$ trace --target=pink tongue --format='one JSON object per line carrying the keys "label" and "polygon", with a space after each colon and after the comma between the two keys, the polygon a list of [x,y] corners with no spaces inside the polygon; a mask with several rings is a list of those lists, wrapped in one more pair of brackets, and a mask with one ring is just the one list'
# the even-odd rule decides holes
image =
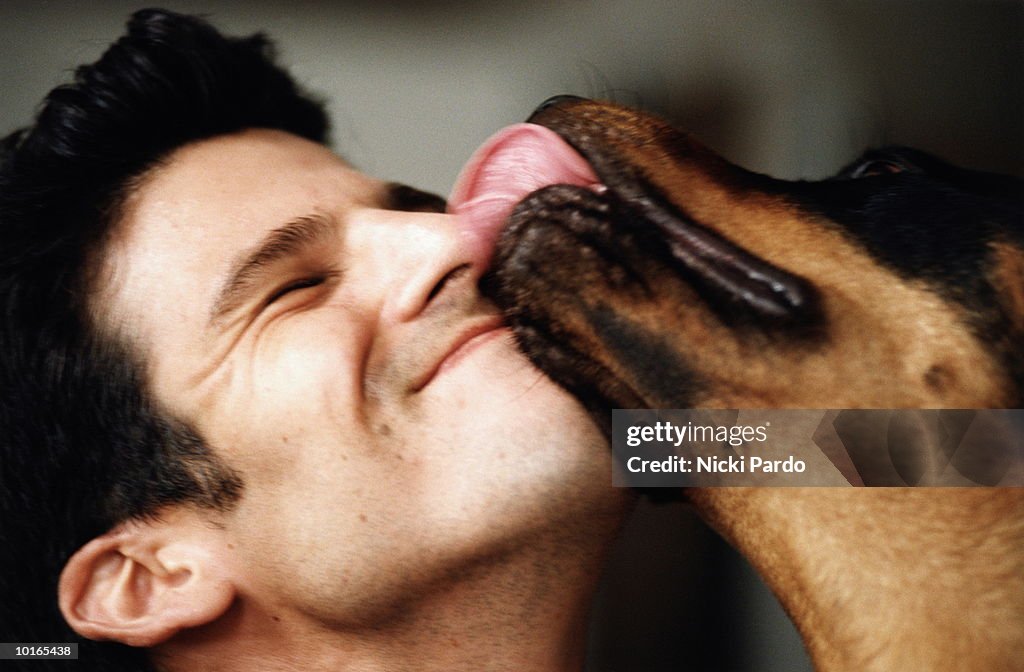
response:
{"label": "pink tongue", "polygon": [[489,138],[471,157],[460,173],[448,202],[448,210],[458,217],[461,230],[467,235],[486,261],[489,257],[500,229],[516,203],[532,191],[553,184],[567,184],[599,189],[598,178],[583,158],[554,132],[542,126],[524,123],[507,127]]}

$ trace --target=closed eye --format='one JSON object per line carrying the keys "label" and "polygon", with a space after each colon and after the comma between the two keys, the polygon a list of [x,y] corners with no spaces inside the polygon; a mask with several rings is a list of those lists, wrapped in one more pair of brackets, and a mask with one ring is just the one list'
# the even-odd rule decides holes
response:
{"label": "closed eye", "polygon": [[264,302],[264,307],[271,305],[289,294],[320,286],[340,275],[341,274],[335,271],[330,272],[304,278],[293,281],[286,284],[273,291]]}

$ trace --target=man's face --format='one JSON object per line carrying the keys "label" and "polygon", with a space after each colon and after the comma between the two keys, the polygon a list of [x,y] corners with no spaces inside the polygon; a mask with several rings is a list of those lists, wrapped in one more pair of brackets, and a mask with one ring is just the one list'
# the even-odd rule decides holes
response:
{"label": "man's face", "polygon": [[217,453],[241,474],[246,486],[239,506],[221,521],[246,592],[326,618],[360,618],[437,583],[443,573],[504,554],[560,531],[587,525],[607,531],[618,517],[624,498],[610,487],[608,450],[575,401],[545,378],[517,352],[495,309],[480,297],[476,287],[486,253],[471,227],[442,212],[411,209],[392,199],[387,185],[358,173],[322,147],[279,131],[254,130],[188,145],[147,178],[128,203],[105,259],[99,302],[106,324],[135,341],[147,358],[152,391],[169,412],[192,422]]}

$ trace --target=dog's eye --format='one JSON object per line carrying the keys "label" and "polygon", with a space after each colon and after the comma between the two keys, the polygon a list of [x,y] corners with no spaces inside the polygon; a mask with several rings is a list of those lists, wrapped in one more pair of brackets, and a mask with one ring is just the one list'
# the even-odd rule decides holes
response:
{"label": "dog's eye", "polygon": [[857,179],[869,177],[891,175],[906,172],[910,168],[905,164],[893,159],[869,159],[854,168],[849,174],[849,179]]}

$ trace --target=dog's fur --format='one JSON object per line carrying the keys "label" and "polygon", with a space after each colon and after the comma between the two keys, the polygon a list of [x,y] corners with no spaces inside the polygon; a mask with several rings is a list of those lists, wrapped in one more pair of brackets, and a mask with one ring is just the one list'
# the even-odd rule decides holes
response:
{"label": "dog's fur", "polygon": [[[958,169],[920,152],[898,148],[871,153],[830,180],[788,183],[741,170],[658,119],[625,108],[579,99],[563,99],[541,108],[530,120],[556,131],[588,160],[608,191],[557,185],[533,193],[517,206],[500,242],[488,288],[506,311],[526,354],[582,401],[607,432],[612,408],[995,408],[1024,406],[1024,189],[1019,179]],[[719,489],[686,493],[701,513],[742,551],[766,579],[795,621],[817,667],[823,670],[1014,669],[1024,657],[1024,492],[1020,489]]]}

